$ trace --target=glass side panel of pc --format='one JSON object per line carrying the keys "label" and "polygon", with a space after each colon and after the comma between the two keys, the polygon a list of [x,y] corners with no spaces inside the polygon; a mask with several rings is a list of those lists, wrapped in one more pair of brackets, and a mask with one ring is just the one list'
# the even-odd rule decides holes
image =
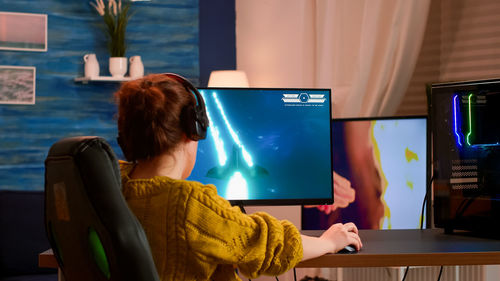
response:
{"label": "glass side panel of pc", "polygon": [[466,230],[483,234],[490,233],[500,233],[500,226],[498,222],[500,216],[500,79],[495,79],[487,80],[465,81],[433,84],[428,93],[430,122],[432,126],[432,135],[434,218],[435,227],[444,228],[446,232],[451,232],[455,229]]}
{"label": "glass side panel of pc", "polygon": [[217,188],[218,194],[234,204],[257,205],[320,204],[333,201],[331,169],[331,136],[330,132],[331,100],[331,91],[327,89],[228,88],[199,88],[200,92],[204,98],[210,122],[206,140],[199,141],[196,164],[188,180],[194,180],[206,184],[214,184]]}
{"label": "glass side panel of pc", "polygon": [[[302,229],[310,230],[319,229],[326,229],[331,225],[338,222],[353,222],[361,229],[418,229],[425,218],[426,211],[422,212],[422,207],[427,187],[428,172],[427,141],[427,118],[423,116],[407,117],[340,119],[332,119],[333,159],[333,176],[336,183],[334,197],[336,210],[326,206],[303,206],[302,211]],[[339,185],[350,187],[354,190],[337,188]],[[424,220],[422,227],[427,226]]]}

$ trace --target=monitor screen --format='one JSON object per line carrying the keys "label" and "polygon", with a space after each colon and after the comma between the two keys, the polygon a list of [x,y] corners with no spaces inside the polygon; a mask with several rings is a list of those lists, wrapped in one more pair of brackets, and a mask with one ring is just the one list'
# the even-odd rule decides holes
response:
{"label": "monitor screen", "polygon": [[334,205],[308,206],[302,206],[302,229],[310,230],[317,229],[326,229],[331,225],[338,222],[353,222],[361,229],[416,229],[420,228],[421,219],[426,219],[422,214],[422,207],[427,187],[428,170],[427,155],[427,117],[411,117],[371,118],[349,119],[332,119],[333,165],[334,194],[335,200]]}
{"label": "monitor screen", "polygon": [[213,88],[200,88],[199,91],[204,98],[210,123],[206,139],[199,141],[196,164],[188,180],[194,180],[206,184],[214,184],[217,188],[218,194],[234,204],[243,205],[282,205],[305,204],[325,204],[320,202],[333,202],[331,167],[331,135],[330,131],[331,101],[331,91],[327,89]]}

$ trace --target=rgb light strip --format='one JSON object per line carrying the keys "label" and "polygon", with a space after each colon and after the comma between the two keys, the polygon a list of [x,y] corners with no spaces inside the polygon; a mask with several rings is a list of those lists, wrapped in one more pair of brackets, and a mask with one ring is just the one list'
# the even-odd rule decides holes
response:
{"label": "rgb light strip", "polygon": [[469,146],[471,145],[470,140],[470,138],[472,134],[472,97],[474,96],[473,93],[470,93],[468,97],[468,122],[469,128],[468,126],[469,132],[467,133],[466,140],[466,141]]}
{"label": "rgb light strip", "polygon": [[461,140],[461,136],[459,132],[459,125],[460,119],[458,118],[459,110],[459,95],[455,95],[453,99],[454,103],[453,105],[454,119],[454,132],[459,146],[462,146]]}

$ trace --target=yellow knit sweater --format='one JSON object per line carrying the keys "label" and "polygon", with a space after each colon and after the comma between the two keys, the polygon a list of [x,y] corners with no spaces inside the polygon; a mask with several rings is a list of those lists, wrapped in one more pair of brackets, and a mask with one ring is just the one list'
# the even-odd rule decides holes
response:
{"label": "yellow knit sweater", "polygon": [[131,163],[119,162],[122,174],[123,193],[131,209],[141,223],[146,233],[161,280],[241,280],[235,272],[235,267],[244,275],[250,278],[254,278],[262,274],[275,276],[281,274],[294,267],[303,257],[300,233],[294,225],[286,220],[280,221],[263,212],[247,215],[241,212],[238,207],[232,207],[229,202],[217,195],[216,186],[183,180],[176,180],[166,177],[156,177],[148,179],[131,179],[128,175],[132,169]]}

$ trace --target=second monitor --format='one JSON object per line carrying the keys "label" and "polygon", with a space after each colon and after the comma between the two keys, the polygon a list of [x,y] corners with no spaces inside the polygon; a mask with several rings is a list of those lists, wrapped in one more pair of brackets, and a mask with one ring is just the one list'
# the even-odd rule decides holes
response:
{"label": "second monitor", "polygon": [[426,216],[422,212],[422,206],[427,187],[428,171],[427,120],[425,116],[408,117],[337,119],[332,119],[333,157],[333,175],[335,183],[335,206],[305,206],[302,210],[302,229],[325,229],[337,222],[354,222],[360,229],[410,229],[419,228],[422,221]]}
{"label": "second monitor", "polygon": [[189,180],[195,180],[205,184],[215,184],[219,194],[234,204],[253,205],[280,205],[325,204],[331,203],[333,199],[331,168],[331,140],[330,127],[331,105],[331,91],[327,89],[225,88],[199,88],[200,92],[204,98],[210,122],[207,138],[199,142],[197,160]]}

